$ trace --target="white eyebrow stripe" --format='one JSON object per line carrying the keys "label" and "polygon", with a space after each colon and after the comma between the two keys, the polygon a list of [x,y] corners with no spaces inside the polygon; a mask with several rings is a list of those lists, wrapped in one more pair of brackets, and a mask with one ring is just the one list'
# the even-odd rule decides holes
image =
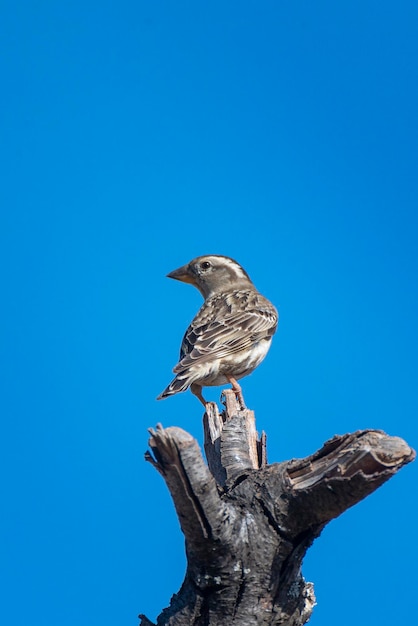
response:
{"label": "white eyebrow stripe", "polygon": [[228,257],[220,256],[215,256],[211,257],[206,257],[216,263],[216,259],[222,258],[224,262],[230,269],[234,271],[238,278],[244,279],[248,279],[248,276],[238,263]]}

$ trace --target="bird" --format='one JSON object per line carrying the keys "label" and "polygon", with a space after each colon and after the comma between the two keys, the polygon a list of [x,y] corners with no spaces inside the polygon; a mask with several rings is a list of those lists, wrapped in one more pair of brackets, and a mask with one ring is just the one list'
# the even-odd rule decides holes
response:
{"label": "bird", "polygon": [[185,332],[181,345],[179,361],[172,371],[176,376],[156,400],[160,400],[189,389],[206,408],[207,403],[202,394],[202,387],[223,385],[230,383],[242,410],[246,408],[241,387],[237,381],[251,373],[262,362],[270,347],[272,338],[277,328],[279,316],[275,306],[257,290],[244,268],[232,258],[220,255],[206,255],[195,258],[185,265],[167,274],[168,278],[191,284],[199,290],[204,299],[203,304]]}

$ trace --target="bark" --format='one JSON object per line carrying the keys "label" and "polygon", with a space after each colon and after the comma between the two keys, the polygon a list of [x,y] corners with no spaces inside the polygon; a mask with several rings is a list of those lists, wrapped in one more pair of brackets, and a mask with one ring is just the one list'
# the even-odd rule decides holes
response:
{"label": "bark", "polygon": [[[185,431],[176,427],[163,429],[161,425],[151,432],[149,443],[152,453],[146,452],[146,458],[162,475],[172,496],[182,530],[186,538],[187,571],[181,588],[157,619],[157,626],[301,626],[309,620],[315,603],[313,584],[305,581],[301,572],[301,564],[306,551],[328,522],[374,491],[406,464],[415,459],[415,453],[401,438],[389,436],[378,430],[364,430],[341,436],[335,436],[309,457],[267,465],[265,435],[257,436],[253,411],[240,410],[233,393],[227,389],[224,393],[225,409],[220,415],[214,402],[208,406],[204,421],[206,464],[196,441]],[[156,626],[147,618],[140,614],[141,626]]]}

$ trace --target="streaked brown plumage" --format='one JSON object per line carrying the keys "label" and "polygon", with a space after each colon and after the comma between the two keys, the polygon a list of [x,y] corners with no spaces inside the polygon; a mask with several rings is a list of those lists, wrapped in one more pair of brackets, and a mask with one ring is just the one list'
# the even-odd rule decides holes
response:
{"label": "streaked brown plumage", "polygon": [[220,385],[230,382],[240,401],[242,408],[244,404],[240,385],[236,381],[251,373],[263,360],[270,346],[272,337],[276,330],[278,321],[278,313],[274,306],[258,292],[245,270],[235,261],[228,257],[217,255],[209,255],[196,258],[186,265],[168,274],[168,277],[192,284],[197,287],[206,300],[191,323],[184,336],[181,347],[179,363],[174,367],[175,378],[157,399],[162,399],[190,388],[203,404],[207,405],[202,393],[202,387]]}

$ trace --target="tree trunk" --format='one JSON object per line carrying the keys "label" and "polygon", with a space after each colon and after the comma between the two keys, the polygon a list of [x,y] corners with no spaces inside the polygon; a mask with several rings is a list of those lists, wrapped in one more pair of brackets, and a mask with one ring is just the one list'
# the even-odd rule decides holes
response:
{"label": "tree trunk", "polygon": [[[147,452],[146,457],[162,475],[172,496],[182,530],[186,539],[187,571],[181,588],[157,619],[157,626],[301,626],[309,620],[315,603],[313,585],[305,581],[301,573],[301,564],[306,551],[328,522],[374,491],[406,464],[415,459],[415,453],[401,438],[389,436],[378,430],[365,430],[333,438],[325,443],[321,449],[305,459],[267,464],[265,434],[258,438],[253,411],[240,409],[231,390],[225,390],[225,409],[220,415],[214,403],[209,404],[204,419],[206,466],[196,440],[182,429],[175,427],[164,429],[159,424],[148,442],[154,456]],[[143,614],[139,626],[155,626]]]}

